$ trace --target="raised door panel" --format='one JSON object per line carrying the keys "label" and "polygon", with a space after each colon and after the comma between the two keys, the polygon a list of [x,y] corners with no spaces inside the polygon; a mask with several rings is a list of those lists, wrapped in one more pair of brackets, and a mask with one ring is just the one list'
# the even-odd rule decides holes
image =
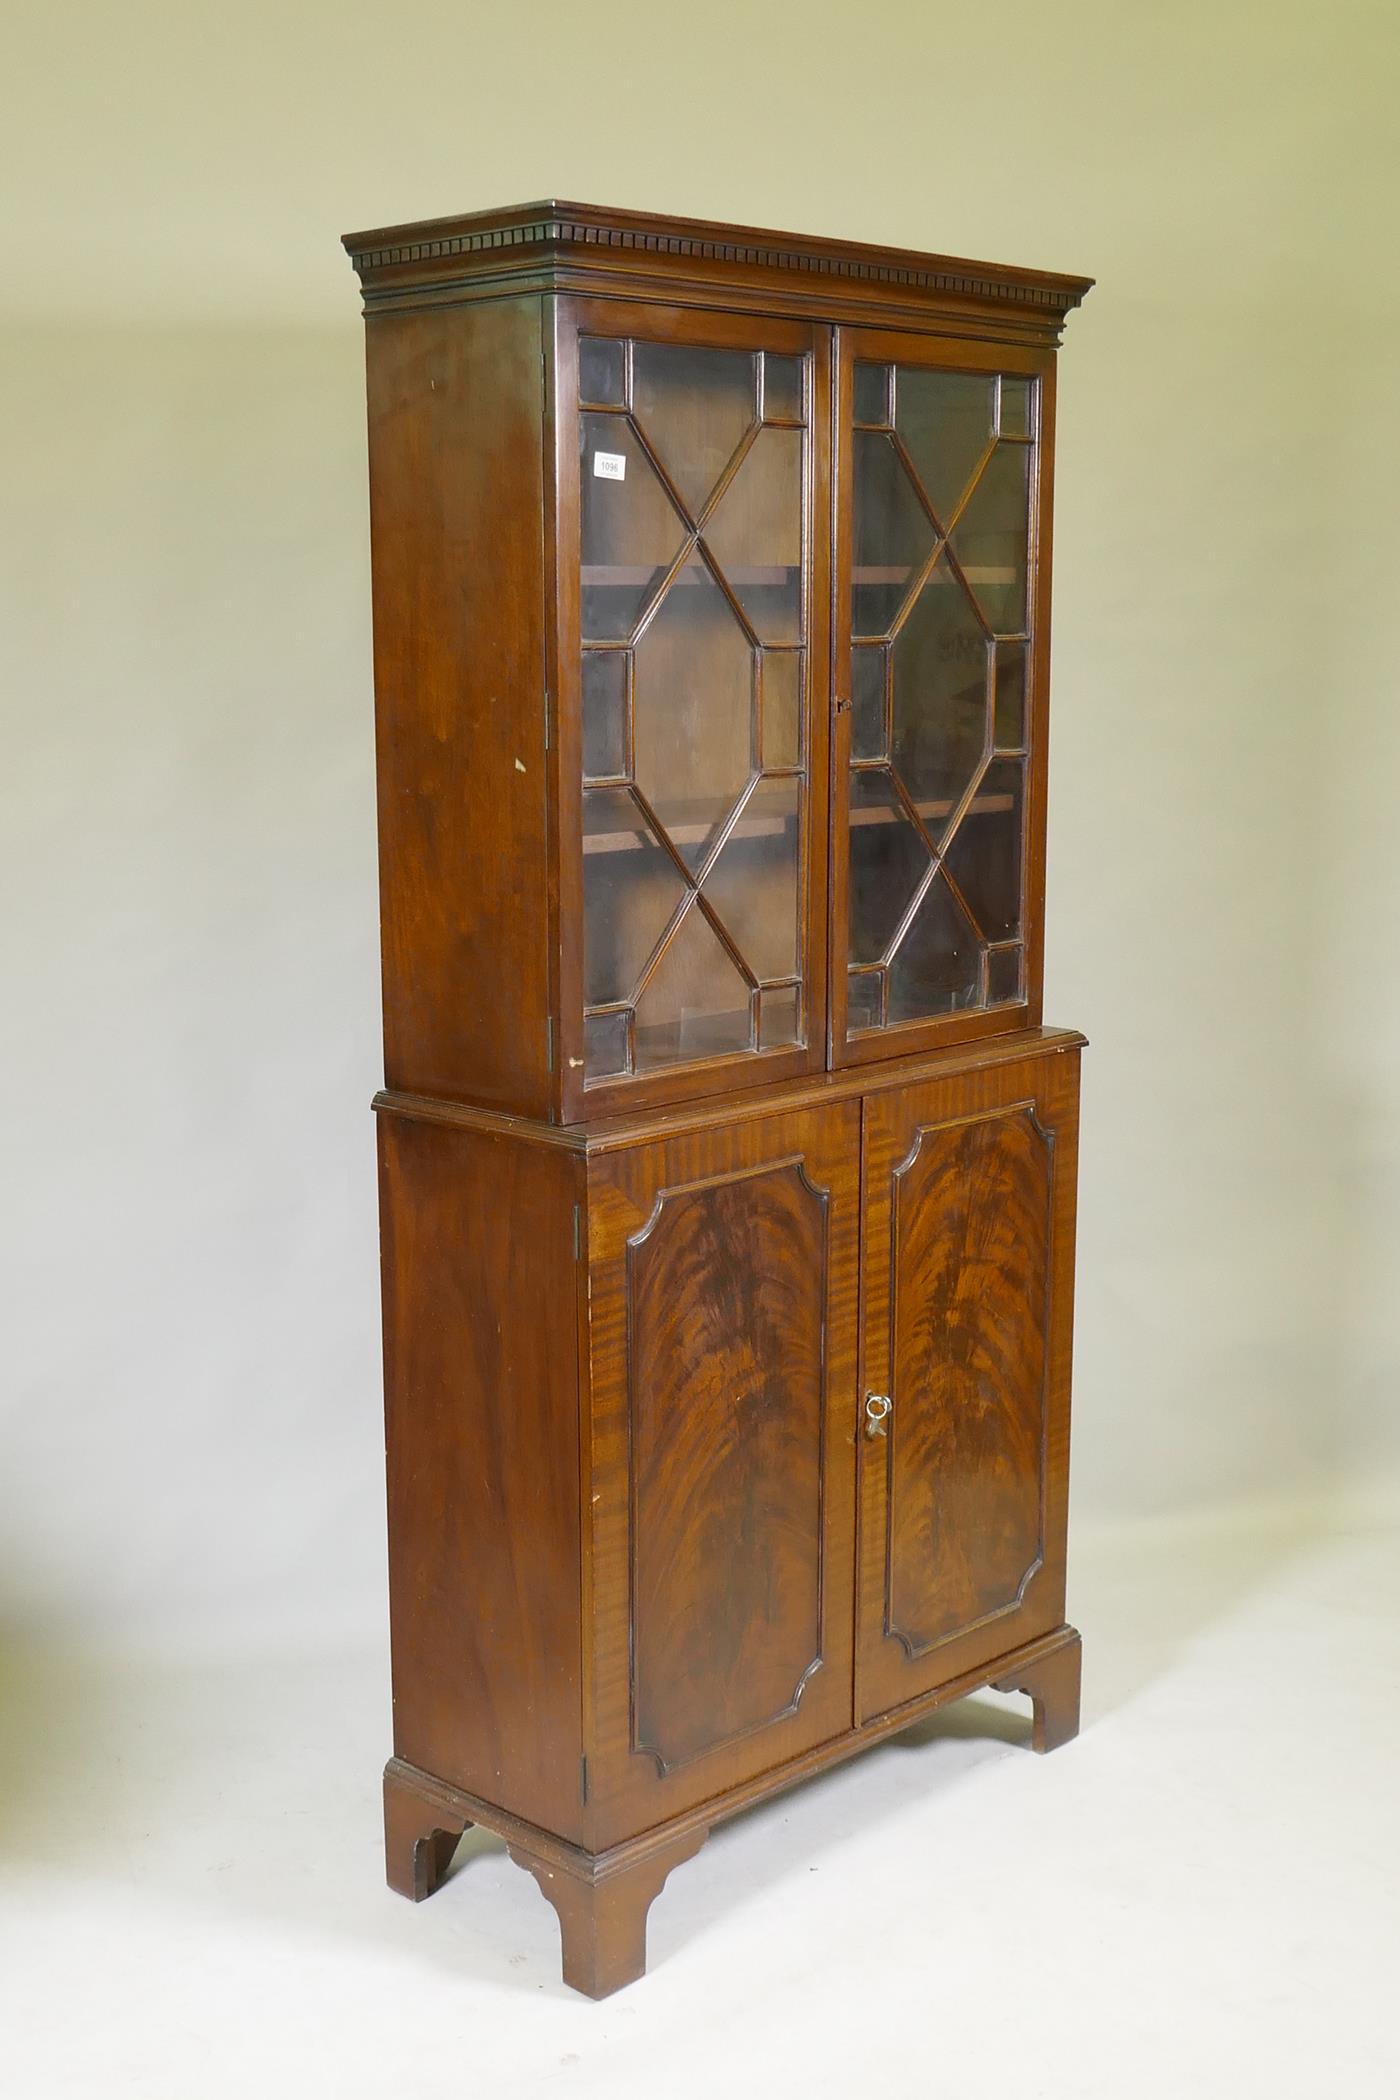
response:
{"label": "raised door panel", "polygon": [[1062,1623],[1077,1058],[1063,1053],[1037,1062],[871,1098],[866,1125],[867,1252],[863,1327],[865,1402],[861,1438],[862,1522],[858,1704],[862,1719],[883,1711]]}
{"label": "raised door panel", "polygon": [[846,1104],[649,1146],[606,1161],[589,1196],[593,1440],[594,1704],[589,1789],[604,1844],[627,1823],[666,1816],[850,1727],[855,1301],[858,1254],[859,1110]]}
{"label": "raised door panel", "polygon": [[842,331],[837,370],[837,510],[834,647],[837,704],[833,762],[832,1063],[850,1065],[1039,1021],[1054,367],[1051,354],[871,331]]}
{"label": "raised door panel", "polygon": [[559,621],[560,973],[566,1115],[650,1102],[818,1068],[825,1060],[829,331],[789,320],[697,314],[658,306],[562,301],[555,336]]}

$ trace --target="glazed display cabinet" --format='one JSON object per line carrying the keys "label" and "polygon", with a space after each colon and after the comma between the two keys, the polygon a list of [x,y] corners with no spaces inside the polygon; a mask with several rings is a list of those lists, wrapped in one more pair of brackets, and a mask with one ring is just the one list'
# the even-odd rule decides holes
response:
{"label": "glazed display cabinet", "polygon": [[641,1974],[648,1904],[720,1819],[987,1684],[1029,1692],[1040,1750],[1076,1732],[1080,1647],[1064,1608],[1079,1035],[1041,1025],[1055,348],[1085,279],[553,202],[347,237],[366,304],[386,1082],[379,1109],[394,1721],[385,1792],[389,1881],[415,1899],[433,1892],[469,1823],[500,1833],[558,1911],[567,1981],[598,1997]]}

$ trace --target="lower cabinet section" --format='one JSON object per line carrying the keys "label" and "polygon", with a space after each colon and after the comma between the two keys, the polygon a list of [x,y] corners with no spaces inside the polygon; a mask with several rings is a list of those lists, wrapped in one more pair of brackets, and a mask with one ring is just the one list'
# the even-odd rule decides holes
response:
{"label": "lower cabinet section", "polygon": [[668,1873],[722,1817],[985,1683],[1030,1692],[1036,1748],[1052,1748],[1078,1725],[1078,1639],[1063,1619],[1078,1038],[1043,1034],[1023,1049],[946,1054],[900,1074],[771,1089],[761,1105],[553,1133],[472,1112],[381,1100],[396,1756],[385,1779],[390,1882],[409,1896],[430,1894],[469,1821],[499,1830],[560,1913],[567,1979],[598,1996],[641,1972],[647,1907]]}

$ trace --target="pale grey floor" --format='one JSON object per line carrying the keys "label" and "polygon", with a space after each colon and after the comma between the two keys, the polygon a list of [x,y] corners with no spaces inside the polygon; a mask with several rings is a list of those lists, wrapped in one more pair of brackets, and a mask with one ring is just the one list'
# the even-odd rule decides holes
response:
{"label": "pale grey floor", "polygon": [[1370,1513],[1246,1512],[1080,1540],[1071,1602],[1086,1637],[1085,1734],[1044,1761],[1025,1752],[1025,1703],[983,1698],[730,1825],[673,1878],[652,1912],[650,1977],[599,2007],[561,1987],[554,1914],[494,1840],[471,1837],[440,1896],[416,1910],[382,1888],[376,1788],[386,1729],[383,1653],[113,1657],[11,1646],[5,1654],[0,1846],[0,2090],[7,2100],[134,2094],[148,2100],[559,2094],[699,2096],[1008,2093],[1072,2100],[1392,2098],[1400,2089],[1393,1974],[1400,1950],[1400,1524]]}

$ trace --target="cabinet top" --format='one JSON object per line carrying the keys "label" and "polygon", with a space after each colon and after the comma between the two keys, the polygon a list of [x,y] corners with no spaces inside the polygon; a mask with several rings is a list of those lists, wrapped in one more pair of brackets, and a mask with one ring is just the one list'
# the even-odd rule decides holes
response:
{"label": "cabinet top", "polygon": [[825,319],[947,325],[956,332],[1054,344],[1068,312],[1089,292],[1092,279],[833,239],[549,199],[517,206],[347,234],[342,238],[363,286],[366,312],[521,292],[560,291],[748,307]]}

